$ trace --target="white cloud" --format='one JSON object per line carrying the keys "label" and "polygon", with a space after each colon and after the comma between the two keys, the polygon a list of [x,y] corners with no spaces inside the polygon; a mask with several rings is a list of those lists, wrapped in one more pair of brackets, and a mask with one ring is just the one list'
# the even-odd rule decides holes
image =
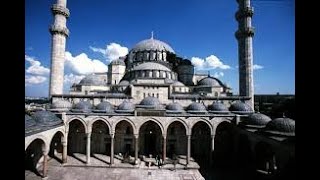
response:
{"label": "white cloud", "polygon": [[43,66],[41,66],[41,62],[36,60],[36,59],[27,55],[25,55],[25,60],[29,62],[31,66],[26,69],[26,72],[31,74],[38,75],[48,75],[50,71],[49,68],[47,68]]}
{"label": "white cloud", "polygon": [[213,76],[216,78],[223,77],[224,75],[224,73],[222,72],[215,72]]}
{"label": "white cloud", "polygon": [[67,84],[79,83],[81,79],[82,79],[86,76],[84,75],[75,75],[71,73],[71,74],[64,75],[64,83]]}
{"label": "white cloud", "polygon": [[206,57],[206,62],[208,67],[212,67],[214,69],[218,68],[223,69],[230,69],[230,66],[228,65],[223,64],[222,60],[221,62],[219,58],[214,55],[209,55],[211,56]]}
{"label": "white cloud", "polygon": [[264,67],[260,65],[254,64],[253,66],[253,70],[263,69]]}
{"label": "white cloud", "polygon": [[192,57],[191,60],[192,64],[194,65],[196,69],[200,70],[215,69],[219,68],[223,70],[232,68],[230,66],[223,63],[219,58],[214,55],[210,55],[204,59],[202,59],[198,57]]}
{"label": "white cloud", "polygon": [[92,51],[102,53],[107,59],[107,61],[111,61],[119,58],[120,57],[124,56],[128,54],[128,48],[120,45],[120,44],[115,43],[111,43],[106,46],[106,49],[99,48],[93,47],[89,47]]}
{"label": "white cloud", "polygon": [[65,55],[65,63],[66,71],[70,70],[72,74],[73,73],[74,73],[78,75],[84,75],[92,73],[96,73],[107,72],[108,68],[107,65],[106,65],[99,60],[91,59],[84,53],[82,53],[76,56],[71,56],[73,55],[69,52],[66,52]]}
{"label": "white cloud", "polygon": [[192,64],[196,67],[202,68],[203,67],[205,63],[204,60],[198,57],[192,57],[191,60]]}
{"label": "white cloud", "polygon": [[47,79],[46,77],[42,76],[36,76],[30,75],[26,75],[25,78],[25,84],[26,86],[36,84],[40,84],[46,81]]}

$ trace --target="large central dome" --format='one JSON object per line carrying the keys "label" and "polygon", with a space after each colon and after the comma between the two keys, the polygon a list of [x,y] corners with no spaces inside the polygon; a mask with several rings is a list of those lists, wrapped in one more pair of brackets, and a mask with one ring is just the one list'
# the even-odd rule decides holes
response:
{"label": "large central dome", "polygon": [[147,51],[151,50],[158,51],[168,51],[172,53],[175,53],[173,49],[166,43],[162,41],[155,39],[151,38],[149,39],[143,40],[136,44],[132,49],[132,51]]}

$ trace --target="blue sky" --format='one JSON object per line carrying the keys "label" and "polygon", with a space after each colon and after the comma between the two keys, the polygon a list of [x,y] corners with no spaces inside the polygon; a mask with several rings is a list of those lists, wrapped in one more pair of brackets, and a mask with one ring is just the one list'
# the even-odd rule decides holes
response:
{"label": "blue sky", "polygon": [[[237,23],[234,17],[237,7],[236,0],[174,0],[68,0],[67,5],[71,15],[67,22],[67,26],[71,32],[66,45],[65,81],[64,88],[67,93],[71,84],[80,80],[83,76],[91,71],[103,71],[108,63],[119,56],[124,54],[140,41],[149,38],[154,31],[154,37],[169,44],[179,56],[194,60],[198,72],[207,73],[210,69],[210,74],[219,78],[233,89],[234,94],[238,94],[238,58],[237,43],[234,33],[237,29]],[[258,68],[254,70],[255,94],[262,94],[295,94],[295,0],[253,0],[254,14],[252,23],[256,30],[253,42],[254,63]],[[26,77],[25,90],[26,96],[48,96],[48,90],[50,62],[50,52],[51,36],[47,28],[54,22],[50,9],[55,0],[25,0],[25,59]],[[213,61],[215,65],[211,65],[209,61]]]}

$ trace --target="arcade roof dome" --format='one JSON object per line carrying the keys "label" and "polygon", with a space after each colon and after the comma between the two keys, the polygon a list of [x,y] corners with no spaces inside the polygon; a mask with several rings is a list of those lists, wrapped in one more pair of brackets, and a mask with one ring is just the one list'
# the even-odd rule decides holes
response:
{"label": "arcade roof dome", "polygon": [[239,101],[237,101],[232,104],[231,105],[229,108],[229,110],[235,113],[244,114],[248,113],[252,113],[253,111],[251,107],[247,104],[243,102]]}
{"label": "arcade roof dome", "polygon": [[139,42],[133,47],[131,51],[140,51],[151,50],[164,51],[168,51],[172,53],[175,53],[173,49],[166,43],[162,41],[156,39],[150,38],[151,39],[146,39]]}
{"label": "arcade roof dome", "polygon": [[51,105],[51,109],[64,110],[70,110],[72,107],[72,105],[69,101],[61,99],[59,100],[58,100],[52,103]]}
{"label": "arcade roof dome", "polygon": [[88,101],[81,101],[76,104],[74,106],[72,110],[72,111],[77,112],[90,112],[92,108],[92,104]]}
{"label": "arcade roof dome", "polygon": [[192,113],[204,113],[206,112],[206,108],[203,104],[195,102],[191,103],[187,108],[187,112]]}
{"label": "arcade roof dome", "polygon": [[36,111],[32,116],[33,120],[34,119],[38,126],[52,126],[57,125],[62,123],[64,122],[53,113],[49,111]]}
{"label": "arcade roof dome", "polygon": [[106,101],[103,101],[99,103],[96,107],[94,111],[97,112],[103,112],[107,113],[112,112],[114,111],[114,107],[113,106],[110,102]]}
{"label": "arcade roof dome", "polygon": [[159,106],[160,104],[160,102],[158,98],[154,97],[150,97],[152,96],[148,97],[147,97],[143,99],[140,103],[140,105],[147,106],[154,106],[152,107],[156,106]]}
{"label": "arcade roof dome", "polygon": [[266,115],[265,115],[261,113],[252,113],[252,115],[251,113],[245,121],[244,119],[244,123],[247,125],[252,126],[257,126],[262,127],[266,126],[266,124],[270,122],[272,119]]}
{"label": "arcade roof dome", "polygon": [[166,108],[167,112],[172,113],[182,113],[184,110],[182,106],[177,102],[173,102],[169,104],[166,106]]}
{"label": "arcade roof dome", "polygon": [[218,101],[214,101],[211,105],[208,106],[208,110],[211,112],[216,113],[228,113],[229,111],[227,107],[222,103]]}
{"label": "arcade roof dome", "polygon": [[285,118],[286,117],[282,118],[277,118],[267,123],[266,128],[265,126],[265,131],[273,133],[286,134],[295,134],[295,121],[289,118]]}
{"label": "arcade roof dome", "polygon": [[126,100],[124,101],[119,105],[117,110],[115,111],[120,112],[133,112],[135,108],[135,105],[132,103]]}

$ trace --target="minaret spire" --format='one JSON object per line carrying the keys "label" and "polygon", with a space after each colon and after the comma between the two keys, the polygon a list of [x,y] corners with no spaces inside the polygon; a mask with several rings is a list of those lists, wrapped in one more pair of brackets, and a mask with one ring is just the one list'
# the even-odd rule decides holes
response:
{"label": "minaret spire", "polygon": [[51,9],[54,17],[54,22],[49,29],[50,32],[52,36],[51,45],[51,66],[50,77],[49,98],[50,98],[55,94],[63,94],[63,89],[64,69],[65,51],[66,43],[66,39],[69,35],[69,31],[67,27],[66,26],[66,20],[69,16],[70,15],[69,11],[66,7],[67,0],[57,0],[57,3],[52,5]]}
{"label": "minaret spire", "polygon": [[154,35],[152,30],[151,33],[151,39],[154,39]]}
{"label": "minaret spire", "polygon": [[251,98],[246,102],[252,107],[254,107],[254,97],[253,74],[253,50],[252,41],[254,34],[254,29],[251,24],[251,20],[253,15],[253,9],[250,4],[250,0],[235,0],[238,2],[239,8],[235,15],[236,19],[238,22],[238,29],[235,34],[238,42],[239,74],[239,96],[245,96]]}

